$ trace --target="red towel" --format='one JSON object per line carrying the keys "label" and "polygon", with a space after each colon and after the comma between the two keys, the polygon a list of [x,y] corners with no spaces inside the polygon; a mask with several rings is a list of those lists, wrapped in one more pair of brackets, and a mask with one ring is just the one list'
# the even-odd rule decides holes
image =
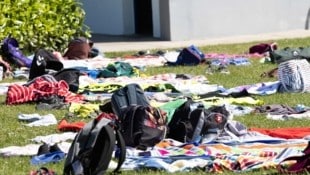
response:
{"label": "red towel", "polygon": [[310,127],[299,127],[297,128],[274,128],[270,129],[262,128],[250,128],[250,131],[256,131],[260,133],[274,137],[276,137],[288,139],[299,139],[304,137],[310,135]]}

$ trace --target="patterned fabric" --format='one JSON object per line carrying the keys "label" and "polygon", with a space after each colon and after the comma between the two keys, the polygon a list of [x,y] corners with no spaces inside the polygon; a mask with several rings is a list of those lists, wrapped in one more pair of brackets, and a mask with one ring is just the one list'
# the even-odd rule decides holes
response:
{"label": "patterned fabric", "polygon": [[283,62],[279,64],[278,76],[279,80],[280,81],[283,88],[284,92],[310,92],[310,65],[307,60],[303,59],[299,59],[301,60],[291,60]]}
{"label": "patterned fabric", "polygon": [[44,77],[38,77],[29,83],[25,85],[13,84],[8,87],[7,97],[6,98],[6,104],[12,105],[13,104],[17,104],[36,101],[41,97],[50,95],[55,94],[65,98],[65,102],[80,102],[84,99],[83,96],[75,94],[69,91],[69,89],[68,84],[64,81],[62,80],[58,82],[52,82],[48,80]]}
{"label": "patterned fabric", "polygon": [[300,155],[302,150],[307,146],[307,140],[288,140],[277,144],[255,143],[235,145],[217,144],[201,144],[197,145],[191,144],[186,144],[170,139],[164,139],[150,150],[139,152],[135,152],[129,149],[127,153],[128,155],[122,168],[135,169],[153,168],[163,169],[168,172],[177,172],[194,169],[203,169],[204,171],[217,173],[230,172],[242,172],[263,169],[276,169],[277,165],[284,159],[290,156]]}

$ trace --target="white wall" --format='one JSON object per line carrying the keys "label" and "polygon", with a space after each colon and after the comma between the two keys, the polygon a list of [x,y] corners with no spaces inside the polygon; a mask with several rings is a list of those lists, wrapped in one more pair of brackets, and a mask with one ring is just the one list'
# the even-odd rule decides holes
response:
{"label": "white wall", "polygon": [[170,40],[181,40],[200,39],[240,35],[255,34],[273,32],[277,32],[298,29],[304,29],[308,10],[310,6],[310,0],[190,0],[169,0],[170,12],[170,38],[164,38]]}
{"label": "white wall", "polygon": [[134,25],[133,0],[81,0],[84,9],[86,14],[85,24],[90,27],[92,33],[99,33],[104,34],[113,35],[134,34]]}
{"label": "white wall", "polygon": [[152,0],[152,12],[153,28],[153,36],[157,38],[160,38],[161,37],[160,32],[161,32],[160,29],[160,11],[159,0]]}
{"label": "white wall", "polygon": [[[307,14],[310,7],[310,0],[152,0],[153,20],[153,36],[165,40],[178,41],[182,40],[201,39],[214,38],[241,35],[246,35],[264,33],[269,33],[286,31],[298,29],[305,29]],[[133,0],[82,0],[86,14],[85,24],[89,26],[94,33],[113,35],[129,35],[135,33],[134,13]]]}

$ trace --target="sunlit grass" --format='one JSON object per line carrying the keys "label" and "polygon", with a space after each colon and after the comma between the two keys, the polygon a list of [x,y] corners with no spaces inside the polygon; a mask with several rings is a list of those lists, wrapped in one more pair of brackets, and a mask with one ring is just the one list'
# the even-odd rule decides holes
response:
{"label": "sunlit grass", "polygon": [[[206,71],[206,65],[204,64],[197,66],[161,67],[149,67],[144,73],[147,75],[152,75],[164,73],[181,73],[197,75],[205,75],[211,84],[217,84],[222,85],[226,88],[262,82],[273,81],[277,79],[271,78],[261,78],[260,74],[277,66],[273,64],[266,64],[260,63],[258,57],[250,60],[252,64],[247,66],[229,66],[230,74],[223,74],[217,73],[210,75],[205,73]],[[29,138],[30,139],[38,135],[45,135],[57,132],[56,127],[54,126],[42,127],[33,127],[31,128],[23,126],[21,122],[17,120],[17,115],[20,113],[36,113],[43,114],[52,113],[59,119],[63,118],[67,112],[66,110],[40,111],[35,111],[35,104],[27,104],[8,106],[4,104],[5,97],[1,97],[0,114],[1,115],[0,120],[1,127],[0,134],[0,147],[29,144]],[[295,127],[310,126],[310,120],[273,121],[268,120],[264,115],[248,114],[249,115],[234,118],[249,127],[280,128],[281,127]],[[0,174],[6,174],[23,175],[28,174],[30,170],[39,168],[30,164],[30,157],[13,157],[11,158],[0,158]],[[252,96],[261,100],[266,104],[281,104],[293,106],[300,104],[310,106],[309,94],[304,94],[296,93],[292,94],[288,93],[283,93],[264,96]],[[245,43],[243,44],[215,45],[200,47],[201,50],[205,53],[216,53],[239,54],[247,53],[249,47],[255,43]],[[304,39],[276,40],[280,48],[289,47],[293,47],[310,46],[310,38],[302,38]],[[138,174],[168,174],[165,172],[155,171],[146,171],[140,172],[130,171],[126,171],[122,173],[131,175]],[[51,164],[45,165],[59,173],[57,174],[62,174],[63,162],[55,164]],[[114,53],[104,53],[108,57],[121,57],[124,55],[131,55],[136,52],[116,52]],[[260,171],[241,173],[244,174],[260,175],[266,173],[265,171],[258,170]],[[187,174],[208,174],[205,172],[192,172]],[[227,172],[224,174],[241,174],[239,173],[235,173]],[[176,173],[180,175],[185,173]]]}

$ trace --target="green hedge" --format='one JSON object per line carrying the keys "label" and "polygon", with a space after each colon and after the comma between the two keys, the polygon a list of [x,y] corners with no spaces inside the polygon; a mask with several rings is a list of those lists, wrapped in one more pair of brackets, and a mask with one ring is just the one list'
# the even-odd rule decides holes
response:
{"label": "green hedge", "polygon": [[24,52],[30,53],[34,51],[38,48],[44,48],[52,50],[63,51],[67,46],[69,40],[76,36],[83,36],[90,37],[90,29],[84,24],[85,12],[82,8],[82,3],[77,0],[0,0],[0,37],[1,41],[10,34],[12,37],[16,38]]}

